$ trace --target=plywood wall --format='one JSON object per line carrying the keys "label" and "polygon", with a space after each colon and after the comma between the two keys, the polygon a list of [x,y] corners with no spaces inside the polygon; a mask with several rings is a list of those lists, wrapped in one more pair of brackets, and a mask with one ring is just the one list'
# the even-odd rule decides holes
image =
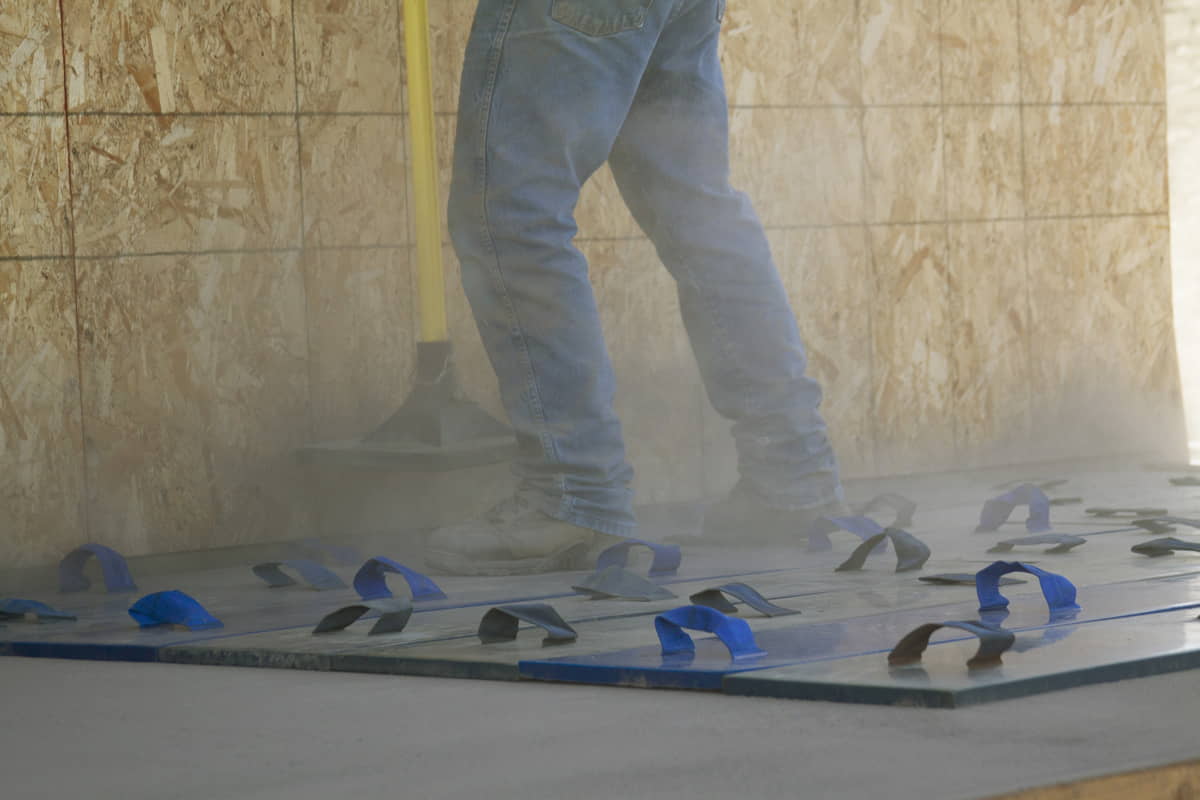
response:
{"label": "plywood wall", "polygon": [[[139,553],[296,536],[310,530],[310,508],[289,453],[308,441],[357,435],[387,416],[407,389],[415,330],[409,230],[401,16],[398,0],[67,0],[6,5],[0,11],[0,554],[9,563],[42,563],[86,537]],[[723,34],[736,181],[758,205],[809,345],[813,372],[827,387],[826,413],[848,475],[866,475],[1172,447],[1180,437],[1168,259],[1162,0],[731,0]],[[619,403],[644,502],[690,498],[727,487],[734,469],[725,423],[708,410],[680,323],[672,285],[603,171],[587,186],[577,214],[621,386]],[[446,176],[461,60],[475,0],[431,0],[438,137]],[[464,382],[485,405],[497,411],[495,384],[454,281],[447,299]]]}

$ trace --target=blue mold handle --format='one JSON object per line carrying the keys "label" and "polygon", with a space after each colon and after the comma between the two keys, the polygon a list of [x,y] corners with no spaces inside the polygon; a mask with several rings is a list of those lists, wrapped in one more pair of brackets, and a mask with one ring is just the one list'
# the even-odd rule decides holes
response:
{"label": "blue mold handle", "polygon": [[712,608],[699,605],[691,605],[673,609],[655,617],[655,628],[661,644],[663,656],[693,655],[695,651],[695,644],[684,629],[696,630],[712,633],[726,646],[734,660],[764,655],[756,643],[749,625],[745,620],[728,616]]}
{"label": "blue mold handle", "polygon": [[446,599],[446,595],[434,581],[427,576],[389,558],[378,556],[367,560],[360,568],[353,579],[354,588],[363,600],[370,600],[393,597],[386,583],[385,573],[393,573],[401,575],[408,585],[414,602]]}
{"label": "blue mold handle", "polygon": [[1032,534],[1045,532],[1051,529],[1049,517],[1050,502],[1043,490],[1031,484],[1024,484],[1004,494],[986,501],[982,510],[976,532],[992,532],[998,530],[1001,525],[1007,521],[1015,508],[1020,505],[1028,505],[1030,512],[1025,524],[1028,532]]}
{"label": "blue mold handle", "polygon": [[111,593],[137,591],[126,561],[118,552],[100,544],[90,543],[77,548],[62,559],[59,564],[59,576],[60,592],[65,593],[84,591],[90,587],[90,582],[83,573],[84,566],[89,558],[94,556],[100,564],[107,591]]}
{"label": "blue mold handle", "polygon": [[737,614],[737,607],[724,596],[728,595],[734,597],[765,616],[771,617],[800,614],[799,610],[785,608],[770,602],[751,586],[736,581],[711,588],[692,594],[689,599],[693,605],[708,607],[725,614]]}
{"label": "blue mold handle", "polygon": [[[885,528],[869,517],[860,515],[840,517],[823,517],[815,521],[808,530],[809,542],[807,548],[809,552],[822,552],[832,549],[832,543],[827,534],[840,530],[852,533],[861,539],[866,540],[883,533]],[[879,544],[875,545],[871,552],[876,553],[886,552],[887,546],[886,540],[881,540]]]}
{"label": "blue mold handle", "polygon": [[142,627],[149,627],[166,624],[186,626],[189,630],[203,630],[223,627],[223,623],[211,615],[194,599],[181,591],[171,590],[149,594],[138,600],[129,610],[130,616]]}
{"label": "blue mold handle", "polygon": [[648,548],[654,554],[648,573],[650,577],[672,575],[676,573],[681,563],[681,548],[676,544],[659,544],[637,539],[627,539],[606,549],[599,554],[595,569],[599,571],[611,566],[625,567],[628,561],[629,550],[636,546]]}
{"label": "blue mold handle", "polygon": [[270,588],[278,588],[295,585],[296,580],[281,570],[285,567],[294,571],[313,588],[319,591],[346,588],[344,581],[329,569],[314,561],[303,559],[293,559],[280,562],[266,562],[255,565],[252,569],[255,574],[266,582]]}
{"label": "blue mold handle", "polygon": [[976,589],[981,612],[1007,608],[1010,602],[1000,594],[998,586],[1000,577],[1011,572],[1025,572],[1038,578],[1043,595],[1051,612],[1077,608],[1075,586],[1065,577],[1022,562],[997,561],[976,573]]}
{"label": "blue mold handle", "polygon": [[0,602],[0,620],[23,618],[26,614],[35,614],[39,620],[52,620],[73,621],[77,619],[74,615],[60,611],[38,601],[19,598],[2,598]]}

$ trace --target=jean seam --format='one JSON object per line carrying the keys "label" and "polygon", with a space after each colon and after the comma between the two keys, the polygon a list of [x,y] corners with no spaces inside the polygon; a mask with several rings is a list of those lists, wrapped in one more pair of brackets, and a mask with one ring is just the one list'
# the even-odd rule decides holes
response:
{"label": "jean seam", "polygon": [[[521,322],[508,290],[488,214],[488,174],[487,149],[494,96],[504,48],[518,0],[507,0],[498,29],[491,44],[485,88],[479,123],[479,151],[477,155],[482,166],[479,185],[482,233],[493,258],[493,277],[505,304],[510,326],[509,335],[515,334],[525,375],[525,382],[529,398],[527,404],[535,425],[542,429],[537,435],[545,457],[553,463],[561,463],[552,437],[546,429],[546,418],[537,379]],[[560,476],[558,480],[560,492],[565,491],[564,478]]]}

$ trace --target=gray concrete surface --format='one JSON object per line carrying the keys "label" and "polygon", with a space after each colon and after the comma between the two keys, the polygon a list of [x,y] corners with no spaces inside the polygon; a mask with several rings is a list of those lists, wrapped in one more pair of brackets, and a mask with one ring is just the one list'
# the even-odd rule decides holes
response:
{"label": "gray concrete surface", "polygon": [[0,658],[5,724],[0,730],[0,796],[6,800],[77,797],[167,800],[413,798],[500,800],[651,798],[890,798],[968,798],[1200,756],[1195,724],[1200,705],[1195,671],[1091,687],[981,707],[943,711],[736,698],[701,693],[261,670]]}

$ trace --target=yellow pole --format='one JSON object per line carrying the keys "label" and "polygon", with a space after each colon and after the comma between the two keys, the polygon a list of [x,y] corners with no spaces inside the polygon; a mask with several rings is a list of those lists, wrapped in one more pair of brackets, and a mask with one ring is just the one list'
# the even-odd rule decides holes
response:
{"label": "yellow pole", "polygon": [[411,176],[413,188],[413,212],[417,259],[420,342],[443,342],[449,339],[446,319],[444,274],[441,254],[441,220],[438,190],[434,114],[433,110],[429,28],[427,0],[404,0],[404,18],[408,96],[409,136],[411,144]]}

